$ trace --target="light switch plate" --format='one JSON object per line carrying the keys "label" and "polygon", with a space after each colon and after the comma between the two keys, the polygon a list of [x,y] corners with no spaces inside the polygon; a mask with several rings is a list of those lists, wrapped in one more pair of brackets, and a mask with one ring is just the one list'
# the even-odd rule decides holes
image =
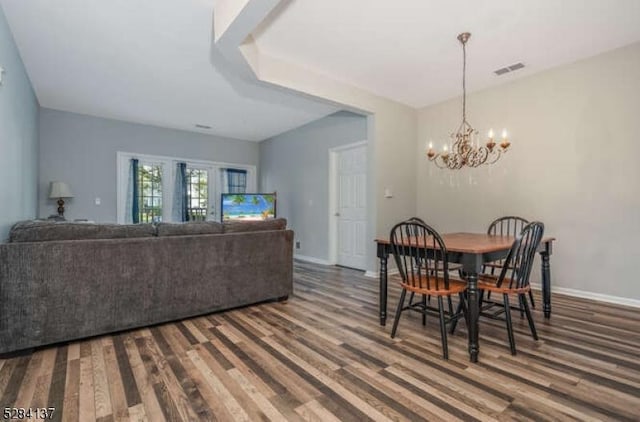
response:
{"label": "light switch plate", "polygon": [[5,72],[4,68],[0,66],[0,85],[2,85],[3,79],[3,73]]}

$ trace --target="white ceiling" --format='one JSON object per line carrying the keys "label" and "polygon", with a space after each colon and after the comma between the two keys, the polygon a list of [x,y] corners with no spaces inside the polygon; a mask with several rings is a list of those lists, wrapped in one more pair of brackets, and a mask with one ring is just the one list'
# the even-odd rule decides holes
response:
{"label": "white ceiling", "polygon": [[[229,77],[219,65],[210,61],[214,0],[0,0],[41,106],[55,109],[248,140],[258,141],[299,126],[336,111],[334,107]],[[212,125],[212,130],[195,129],[194,124]]]}
{"label": "white ceiling", "polygon": [[[640,41],[640,0],[283,0],[280,6],[253,34],[260,54],[279,58],[377,94],[418,108],[461,94],[461,48],[455,36],[465,30],[473,33],[468,45],[468,91],[474,91]],[[211,51],[213,0],[0,0],[41,106],[116,119],[258,141],[299,126],[336,111],[336,107],[239,78]],[[526,68],[498,78],[492,71],[522,61]],[[212,125],[211,131],[194,128],[194,124]]]}
{"label": "white ceiling", "polygon": [[[415,107],[423,107],[461,94],[462,50],[456,37],[460,32],[470,31],[473,35],[467,46],[467,90],[472,91],[495,85],[635,42],[640,41],[640,0],[634,0],[317,0],[291,0],[255,32],[254,38],[262,54],[292,62],[347,83]],[[518,62],[524,63],[526,68],[499,77],[493,74],[494,70]]]}

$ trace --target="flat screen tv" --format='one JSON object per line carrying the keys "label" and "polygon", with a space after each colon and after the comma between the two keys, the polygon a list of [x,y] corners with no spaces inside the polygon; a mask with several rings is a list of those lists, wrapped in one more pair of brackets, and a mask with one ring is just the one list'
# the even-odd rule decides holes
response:
{"label": "flat screen tv", "polygon": [[221,194],[221,217],[222,221],[250,221],[271,219],[276,217],[276,193],[246,193],[242,194],[232,193],[227,194]]}

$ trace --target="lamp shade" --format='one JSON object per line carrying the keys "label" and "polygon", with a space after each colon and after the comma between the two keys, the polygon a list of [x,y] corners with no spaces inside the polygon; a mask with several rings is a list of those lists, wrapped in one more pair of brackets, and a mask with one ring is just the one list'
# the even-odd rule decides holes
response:
{"label": "lamp shade", "polygon": [[58,181],[52,181],[50,184],[50,191],[49,198],[53,199],[60,198],[72,198],[73,195],[69,187],[66,183]]}

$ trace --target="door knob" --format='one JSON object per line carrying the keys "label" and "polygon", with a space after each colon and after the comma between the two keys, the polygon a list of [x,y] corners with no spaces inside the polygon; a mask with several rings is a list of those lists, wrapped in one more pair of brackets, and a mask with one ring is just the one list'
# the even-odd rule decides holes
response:
{"label": "door knob", "polygon": [[339,217],[340,215],[339,211],[338,213],[337,211],[334,215],[334,216]]}

